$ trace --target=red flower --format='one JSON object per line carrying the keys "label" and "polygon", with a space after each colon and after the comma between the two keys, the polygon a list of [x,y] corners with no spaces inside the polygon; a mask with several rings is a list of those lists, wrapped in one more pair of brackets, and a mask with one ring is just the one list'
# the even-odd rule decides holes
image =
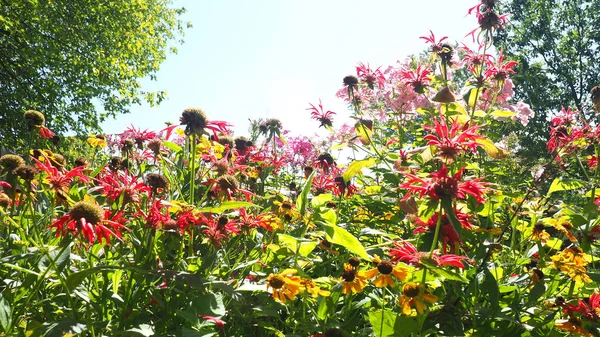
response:
{"label": "red flower", "polygon": [[[447,251],[454,252],[456,247],[463,245],[456,230],[450,222],[446,214],[445,213],[442,217],[439,240],[443,245],[443,252]],[[435,230],[437,225],[439,213],[435,213],[427,222],[425,222],[418,218],[414,221],[417,226],[414,231],[414,234],[429,232],[433,233]],[[468,219],[468,215],[458,210],[457,209],[454,213],[460,223],[462,228],[471,229],[472,227]]]}
{"label": "red flower", "polygon": [[476,133],[479,128],[477,125],[469,127],[469,124],[460,125],[457,118],[454,120],[450,129],[448,127],[446,120],[443,115],[438,117],[440,118],[433,119],[434,127],[428,126],[423,126],[427,130],[433,131],[436,133],[434,134],[427,135],[423,138],[430,141],[426,144],[430,146],[435,146],[438,148],[440,157],[449,161],[451,161],[457,157],[461,152],[467,151],[476,152],[476,147],[479,145],[476,140],[485,138],[485,137]]}
{"label": "red flower", "polygon": [[120,171],[107,174],[95,180],[100,184],[99,188],[109,201],[113,202],[118,201],[122,197],[123,203],[132,203],[139,208],[140,200],[140,193],[151,193],[152,189],[148,186],[138,177],[129,174],[125,172]]}
{"label": "red flower", "polygon": [[425,89],[428,85],[430,81],[429,75],[433,73],[432,69],[428,69],[419,64],[415,70],[408,68],[405,69],[400,72],[400,75],[404,82],[412,86],[414,91],[418,93],[424,93]]}
{"label": "red flower", "polygon": [[432,263],[437,266],[453,266],[459,268],[464,269],[463,260],[467,260],[467,257],[450,254],[440,255],[436,250],[430,257],[428,252],[419,252],[416,247],[409,242],[403,240],[402,245],[397,242],[392,242],[396,248],[392,248],[389,253],[392,257],[392,261],[403,261],[409,264],[420,266],[421,261]]}
{"label": "red flower", "polygon": [[274,229],[270,225],[270,220],[264,218],[264,214],[260,214],[255,216],[248,214],[245,208],[239,208],[239,220],[233,223],[239,228],[244,229],[250,229],[260,227],[271,231]]}
{"label": "red flower", "polygon": [[50,159],[42,162],[34,158],[35,166],[37,169],[46,173],[46,177],[43,181],[50,184],[51,188],[57,193],[68,193],[69,187],[76,176],[81,182],[89,182],[89,177],[84,174],[85,166],[80,166],[76,167],[69,171],[62,169],[60,170],[51,164]]}
{"label": "red flower", "polygon": [[39,126],[39,136],[44,138],[49,139],[53,138],[55,135],[51,130],[44,126]]}
{"label": "red flower", "polygon": [[104,242],[105,244],[110,245],[110,238],[115,237],[120,240],[123,238],[119,230],[127,228],[121,223],[125,221],[122,217],[122,213],[118,212],[111,216],[110,210],[104,210],[99,206],[90,202],[82,201],[73,205],[69,213],[54,221],[50,228],[56,228],[57,232],[56,236],[64,236],[68,233],[76,235],[81,235],[91,244]]}
{"label": "red flower", "polygon": [[231,236],[231,234],[240,234],[240,229],[236,225],[237,223],[226,218],[222,216],[215,220],[212,216],[208,218],[201,214],[200,213],[200,218],[202,222],[207,228],[203,230],[203,232],[207,239],[216,247],[221,247],[223,241]]}
{"label": "red flower", "polygon": [[198,314],[198,317],[212,322],[216,325],[218,326],[219,330],[223,330],[224,328],[225,322],[222,320],[216,317],[207,315]]}
{"label": "red flower", "polygon": [[359,63],[356,69],[357,75],[363,82],[367,83],[367,85],[370,89],[374,89],[374,86],[377,82],[379,88],[383,88],[385,84],[385,77],[381,71],[380,72],[380,67],[374,70],[374,71],[370,69],[368,62],[367,64]]}
{"label": "red flower", "polygon": [[142,148],[144,142],[153,139],[157,136],[156,132],[147,130],[137,129],[131,124],[123,133],[119,134],[121,139],[133,139],[139,148]]}
{"label": "red flower", "polygon": [[461,168],[457,173],[452,176],[448,176],[448,171],[446,165],[442,163],[442,168],[437,172],[429,173],[430,178],[424,179],[412,174],[400,172],[410,179],[398,187],[409,190],[404,198],[405,201],[412,193],[421,197],[426,195],[436,200],[444,198],[453,199],[466,199],[467,194],[473,196],[480,204],[485,201],[483,196],[489,183],[483,182],[479,178],[464,182],[460,181],[465,167]]}
{"label": "red flower", "polygon": [[507,79],[509,74],[515,74],[516,72],[513,68],[517,66],[519,62],[513,61],[503,62],[504,56],[501,50],[496,63],[492,60],[493,56],[489,56],[486,60],[487,67],[486,72],[486,77],[494,79],[499,81],[503,81]]}
{"label": "red flower", "polygon": [[321,101],[321,99],[319,99],[319,103],[318,108],[313,105],[312,103],[309,103],[311,107],[306,109],[307,110],[311,111],[311,118],[316,120],[320,122],[321,123],[319,127],[323,126],[327,128],[332,126],[332,115],[333,115],[337,114],[334,112],[329,110],[325,112],[324,111]]}
{"label": "red flower", "polygon": [[430,36],[423,36],[419,38],[424,40],[432,45],[432,52],[436,53],[440,52],[443,48],[442,41],[446,40],[449,37],[445,36],[443,37],[438,41],[436,41],[435,36],[431,30],[430,31]]}

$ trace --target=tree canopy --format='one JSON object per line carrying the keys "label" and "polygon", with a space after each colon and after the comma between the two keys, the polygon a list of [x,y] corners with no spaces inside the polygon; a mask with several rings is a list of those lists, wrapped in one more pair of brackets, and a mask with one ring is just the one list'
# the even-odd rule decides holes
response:
{"label": "tree canopy", "polygon": [[514,77],[517,99],[528,102],[536,113],[535,118],[531,120],[524,134],[528,152],[536,157],[545,152],[545,144],[549,123],[547,119],[551,111],[559,111],[562,106],[582,111],[587,118],[591,119],[590,89],[600,83],[600,32],[597,28],[600,24],[600,2],[592,0],[512,0],[505,3],[503,13],[510,13],[509,24],[506,30],[500,31],[495,45],[503,49],[505,54],[519,62],[517,73]]}
{"label": "tree canopy", "polygon": [[153,79],[169,51],[177,52],[171,42],[180,42],[184,27],[178,16],[186,10],[182,8],[173,8],[170,0],[97,1],[90,0],[0,0],[0,144],[10,148],[18,146],[20,139],[26,139],[27,126],[23,119],[24,111],[30,109],[42,111],[46,117],[46,125],[58,134],[70,130],[81,133],[96,129],[105,118],[127,112],[129,106],[146,101],[154,105],[164,98],[165,92],[144,92],[140,85],[140,79],[147,76]]}

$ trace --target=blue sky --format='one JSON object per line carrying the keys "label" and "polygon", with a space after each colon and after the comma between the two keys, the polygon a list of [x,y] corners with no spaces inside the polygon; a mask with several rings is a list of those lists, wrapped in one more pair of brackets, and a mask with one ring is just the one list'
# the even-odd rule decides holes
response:
{"label": "blue sky", "polygon": [[184,37],[185,43],[177,46],[179,52],[168,56],[157,75],[157,81],[142,80],[142,89],[146,91],[168,90],[167,98],[159,107],[133,106],[130,112],[102,124],[106,133],[121,133],[128,125],[155,130],[163,129],[165,121],[176,123],[184,108],[197,107],[205,111],[209,119],[227,121],[235,125],[235,135],[247,135],[248,119],[278,117],[293,134],[312,135],[318,125],[306,110],[309,102],[317,104],[320,97],[326,110],[338,112],[333,125],[339,126],[348,114],[345,104],[334,95],[341,86],[343,77],[354,73],[357,62],[369,63],[373,69],[381,65],[382,69],[426,48],[425,42],[419,38],[433,31],[437,37],[448,36],[450,42],[467,40],[463,37],[477,26],[475,16],[465,16],[468,9],[476,4],[478,0],[422,0],[418,1],[384,0],[363,1],[353,0],[222,0],[216,1],[176,0],[174,5],[188,9],[182,19],[193,24]]}

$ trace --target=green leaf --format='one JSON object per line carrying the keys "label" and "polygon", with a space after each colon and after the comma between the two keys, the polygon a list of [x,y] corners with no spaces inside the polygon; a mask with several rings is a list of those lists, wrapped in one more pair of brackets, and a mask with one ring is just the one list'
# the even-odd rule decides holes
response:
{"label": "green leaf", "polygon": [[351,234],[346,230],[336,225],[329,224],[320,220],[318,223],[325,227],[326,237],[327,240],[332,243],[337,244],[345,248],[351,252],[364,259],[369,260],[371,259],[366,250],[359,240]]}
{"label": "green leaf", "polygon": [[497,281],[490,271],[486,268],[484,268],[484,280],[481,285],[481,289],[483,293],[488,294],[488,299],[487,303],[491,308],[492,310],[497,311],[500,305],[499,300],[500,302],[500,293]]}
{"label": "green leaf", "polygon": [[198,210],[199,212],[208,213],[222,213],[227,210],[234,209],[243,208],[256,207],[260,207],[257,205],[249,202],[239,201],[228,201],[221,203],[219,206],[202,208]]}
{"label": "green leaf", "polygon": [[120,269],[122,267],[112,266],[97,266],[79,271],[71,274],[67,277],[66,284],[70,290],[74,290],[78,285],[82,283],[84,279],[91,275],[96,274],[100,272],[107,271],[112,271]]}
{"label": "green leaf", "polygon": [[278,234],[278,239],[280,244],[291,249],[294,252],[298,251],[299,254],[306,257],[313,251],[318,244],[318,242],[312,241],[303,241],[301,240],[286,234]]}
{"label": "green leaf", "polygon": [[11,308],[7,300],[3,297],[2,293],[0,293],[0,324],[2,327],[4,331],[8,331],[12,324],[12,319]]}
{"label": "green leaf", "polygon": [[49,268],[53,267],[53,263],[56,267],[55,272],[61,272],[65,268],[69,261],[70,257],[71,250],[71,246],[69,246],[60,248],[56,248],[46,254],[42,257],[38,263],[38,267],[42,272]]}
{"label": "green leaf", "polygon": [[162,144],[168,149],[172,151],[177,153],[182,151],[182,147],[175,143],[168,141],[163,141]]}
{"label": "green leaf", "polygon": [[304,217],[306,213],[306,208],[308,200],[308,196],[310,192],[312,184],[313,179],[315,174],[315,171],[313,171],[305,183],[303,189],[301,193],[297,198],[296,202],[296,206],[301,216]]}
{"label": "green leaf", "polygon": [[580,188],[586,186],[586,184],[582,181],[574,179],[567,179],[555,178],[550,187],[547,193],[547,197],[548,196],[555,192],[559,191],[572,190]]}
{"label": "green leaf", "polygon": [[497,147],[491,140],[487,138],[482,138],[484,139],[477,139],[476,141],[483,149],[489,156],[495,159],[500,159],[504,158],[509,154],[504,150],[502,149]]}
{"label": "green leaf", "polygon": [[327,203],[333,199],[333,195],[330,193],[324,193],[314,197],[313,198],[311,202],[313,208],[317,208],[327,204]]}
{"label": "green leaf", "polygon": [[363,168],[371,167],[372,166],[376,164],[376,162],[375,158],[368,158],[370,159],[360,160],[356,160],[351,163],[350,164],[344,173],[343,176],[344,181],[347,182],[351,180],[355,175],[360,173]]}
{"label": "green leaf", "polygon": [[508,110],[495,110],[491,112],[490,115],[497,118],[508,118],[516,116],[516,113]]}
{"label": "green leaf", "polygon": [[397,315],[390,311],[368,311],[368,317],[373,329],[373,333],[374,333],[376,337],[389,337],[396,336],[394,326],[395,328],[396,319]]}

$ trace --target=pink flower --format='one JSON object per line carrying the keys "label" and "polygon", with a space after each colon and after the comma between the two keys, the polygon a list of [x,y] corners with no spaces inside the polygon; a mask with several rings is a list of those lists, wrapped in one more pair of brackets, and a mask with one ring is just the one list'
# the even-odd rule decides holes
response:
{"label": "pink flower", "polygon": [[309,103],[311,107],[306,109],[307,110],[311,111],[311,118],[316,120],[320,122],[321,123],[319,127],[323,126],[327,128],[332,126],[332,116],[336,114],[335,112],[329,110],[325,112],[324,111],[321,101],[321,99],[319,99],[319,103],[318,108],[313,105],[312,103]]}
{"label": "pink flower", "polygon": [[435,251],[431,255],[427,252],[419,252],[416,247],[409,242],[402,240],[402,245],[397,242],[393,242],[395,248],[390,249],[389,255],[392,256],[392,261],[402,261],[413,265],[420,266],[421,262],[433,264],[436,266],[453,266],[459,268],[464,269],[463,260],[468,260],[468,257],[451,254],[440,255],[439,252]]}

